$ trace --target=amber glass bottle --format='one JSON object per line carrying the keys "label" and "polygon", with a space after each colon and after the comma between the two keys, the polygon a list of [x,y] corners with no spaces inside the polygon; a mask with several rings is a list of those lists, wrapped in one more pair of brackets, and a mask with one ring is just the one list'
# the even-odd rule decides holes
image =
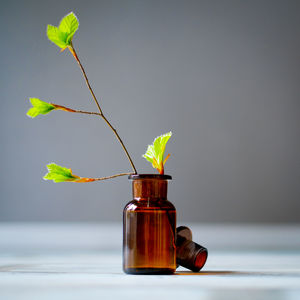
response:
{"label": "amber glass bottle", "polygon": [[123,214],[123,269],[125,273],[132,274],[171,274],[175,272],[176,268],[176,243],[175,239],[176,233],[176,210],[172,203],[167,200],[167,194],[168,180],[173,179],[168,175],[140,174],[136,174],[128,177],[132,180],[133,194],[133,200],[125,206]]}

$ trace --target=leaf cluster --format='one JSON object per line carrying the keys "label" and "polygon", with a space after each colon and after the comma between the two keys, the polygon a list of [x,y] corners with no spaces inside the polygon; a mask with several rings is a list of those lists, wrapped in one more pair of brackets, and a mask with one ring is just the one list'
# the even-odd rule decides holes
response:
{"label": "leaf cluster", "polygon": [[168,141],[172,135],[172,132],[170,132],[165,134],[161,135],[154,139],[153,144],[148,146],[147,150],[143,157],[147,160],[152,164],[153,168],[156,168],[159,172],[160,174],[164,174],[164,166],[170,155],[169,153],[165,159],[164,158],[164,154],[166,146],[166,145]]}
{"label": "leaf cluster", "polygon": [[76,16],[73,12],[71,12],[62,19],[58,27],[52,25],[48,25],[47,28],[47,33],[48,39],[59,47],[63,50],[68,47],[71,47],[72,39],[76,31],[78,30],[79,24],[78,20]]}
{"label": "leaf cluster", "polygon": [[32,105],[32,106],[27,112],[27,116],[34,118],[39,115],[42,114],[47,114],[56,108],[53,104],[45,102],[37,98],[29,98]]}
{"label": "leaf cluster", "polygon": [[57,182],[74,181],[78,180],[80,178],[77,176],[72,174],[72,170],[58,165],[54,163],[51,163],[47,165],[48,172],[43,178],[46,180],[52,180],[57,183]]}

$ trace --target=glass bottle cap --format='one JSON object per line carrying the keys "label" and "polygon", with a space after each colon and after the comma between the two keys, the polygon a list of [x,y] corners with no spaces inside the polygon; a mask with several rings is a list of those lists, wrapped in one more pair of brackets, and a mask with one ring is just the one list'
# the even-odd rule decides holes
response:
{"label": "glass bottle cap", "polygon": [[186,268],[194,272],[198,272],[202,269],[206,262],[208,255],[207,249],[204,247],[192,241],[192,232],[188,227],[184,226],[177,227],[176,246],[176,258],[177,264]]}

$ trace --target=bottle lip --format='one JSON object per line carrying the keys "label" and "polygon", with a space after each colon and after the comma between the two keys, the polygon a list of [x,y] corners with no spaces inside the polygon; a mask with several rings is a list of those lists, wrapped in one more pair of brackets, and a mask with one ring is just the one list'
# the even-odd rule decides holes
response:
{"label": "bottle lip", "polygon": [[128,176],[129,181],[130,180],[147,179],[153,179],[168,180],[172,180],[172,176],[168,175],[154,174],[132,174]]}

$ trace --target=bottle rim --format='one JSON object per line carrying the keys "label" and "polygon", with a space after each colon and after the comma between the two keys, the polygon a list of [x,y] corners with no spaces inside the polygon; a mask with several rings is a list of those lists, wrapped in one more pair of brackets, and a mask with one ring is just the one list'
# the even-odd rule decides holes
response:
{"label": "bottle rim", "polygon": [[156,174],[132,174],[128,176],[129,181],[130,180],[147,179],[153,179],[168,180],[172,180],[172,176],[168,175]]}

